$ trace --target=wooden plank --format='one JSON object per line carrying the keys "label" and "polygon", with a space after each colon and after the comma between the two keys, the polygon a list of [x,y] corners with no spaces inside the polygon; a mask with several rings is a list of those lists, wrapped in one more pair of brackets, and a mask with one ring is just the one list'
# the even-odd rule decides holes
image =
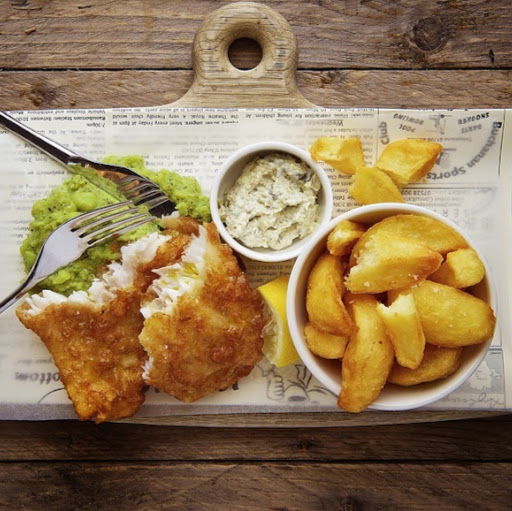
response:
{"label": "wooden plank", "polygon": [[[297,78],[299,91],[310,101],[318,105],[328,107],[438,108],[503,108],[512,105],[512,71],[472,70],[446,71],[442,70],[414,71],[378,71],[298,71]],[[189,89],[193,76],[191,71],[70,71],[0,71],[0,106],[6,110],[69,108],[104,108],[153,106],[171,103],[182,97]]]}
{"label": "wooden plank", "polygon": [[5,509],[38,509],[46,507],[53,509],[135,509],[139,511],[164,509],[253,510],[350,510],[377,509],[381,511],[403,509],[419,511],[437,509],[457,510],[478,509],[509,510],[512,497],[510,482],[511,463],[469,463],[465,464],[397,463],[335,464],[329,463],[174,463],[161,462],[132,464],[91,462],[85,463],[64,462],[31,464],[19,463],[2,464],[0,471],[0,508]]}
{"label": "wooden plank", "polygon": [[428,424],[400,425],[361,428],[347,426],[342,430],[335,428],[295,428],[261,429],[189,428],[115,424],[96,425],[74,421],[50,422],[0,423],[0,461],[62,461],[71,460],[150,461],[237,460],[250,461],[384,461],[388,462],[448,460],[481,461],[512,461],[512,416],[500,419],[462,421]]}
{"label": "wooden plank", "polygon": [[[368,69],[485,68],[504,69],[512,67],[512,11],[509,0],[482,0],[423,2],[405,0],[398,3],[385,0],[339,2],[334,0],[296,2],[291,0],[268,0],[263,2],[281,13],[288,21],[297,37],[300,49],[299,69]],[[215,9],[230,2],[214,0],[191,0],[187,2],[164,2],[156,0],[126,0],[121,2],[96,0],[72,0],[64,2],[56,0],[11,0],[0,5],[0,67],[15,69],[75,68],[86,69],[191,69],[190,49],[194,35],[203,19]]]}
{"label": "wooden plank", "polygon": [[94,71],[87,72],[75,71],[50,72],[38,71],[0,71],[0,79],[4,85],[0,90],[0,103],[3,109],[9,110],[22,109],[85,108],[105,108],[126,106],[127,107],[159,105],[177,100],[189,89],[193,75],[191,71],[166,72],[162,71],[118,71],[114,72]]}
{"label": "wooden plank", "polygon": [[307,427],[336,427],[359,426],[376,426],[394,424],[407,424],[437,422],[481,418],[489,418],[499,416],[500,412],[469,410],[424,411],[420,409],[400,412],[365,412],[358,414],[339,413],[335,412],[311,413],[306,412],[290,413],[272,413],[224,414],[219,410],[219,414],[193,415],[186,415],[178,416],[174,415],[151,417],[138,417],[123,420],[122,423],[176,426],[224,427],[235,428],[284,428]]}

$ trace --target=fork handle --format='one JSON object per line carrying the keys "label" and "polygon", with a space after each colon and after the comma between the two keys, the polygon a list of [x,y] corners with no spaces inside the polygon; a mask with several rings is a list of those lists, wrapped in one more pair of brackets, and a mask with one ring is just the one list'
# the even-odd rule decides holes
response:
{"label": "fork handle", "polygon": [[32,145],[38,148],[43,152],[58,162],[68,165],[75,162],[80,156],[76,153],[45,136],[38,133],[20,122],[4,112],[0,111],[0,125],[4,127],[9,131],[17,135]]}
{"label": "fork handle", "polygon": [[0,301],[0,314],[6,310],[20,299],[37,284],[44,279],[44,276],[37,278],[35,275],[35,270],[36,264],[33,268],[29,274],[24,282],[19,286],[9,295],[4,299]]}
{"label": "fork handle", "polygon": [[[115,183],[123,177],[128,176],[133,176],[139,179],[147,182],[148,180],[136,172],[128,168],[116,165],[107,164],[91,160],[77,153],[28,127],[5,112],[0,111],[0,125],[40,150],[59,163],[66,165],[71,172],[80,174],[82,173],[73,166],[77,164],[87,168],[91,168],[101,176],[111,180]],[[100,188],[100,184],[96,183]]]}

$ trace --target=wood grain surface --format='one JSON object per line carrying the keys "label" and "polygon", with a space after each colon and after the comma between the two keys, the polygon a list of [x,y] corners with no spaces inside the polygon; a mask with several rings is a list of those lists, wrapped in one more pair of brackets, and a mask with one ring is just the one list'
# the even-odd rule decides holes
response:
{"label": "wood grain surface", "polygon": [[[193,47],[211,48],[208,32],[196,37],[205,19],[220,7],[236,3],[216,0],[13,0],[0,2],[0,109],[102,108],[170,104],[214,104],[227,97],[231,106],[297,106],[435,108],[497,108],[512,107],[512,10],[510,0],[440,0],[435,2],[371,0],[263,1],[274,10],[259,20],[259,27],[229,32],[213,55],[221,56],[221,68],[212,60],[201,63],[193,55]],[[91,424],[74,421],[36,422],[0,422],[0,509],[208,509],[331,510],[416,509],[512,509],[512,417],[450,421],[467,418],[469,413],[451,414],[417,412],[402,420],[411,424],[377,425],[388,421],[378,414],[338,427],[332,416],[274,417],[279,428],[273,428],[261,417],[239,417],[240,428],[220,427],[235,425],[229,418],[170,418],[168,427],[145,424]],[[221,85],[215,90],[203,76],[247,80],[261,71],[264,75],[259,104],[236,93],[236,88],[223,95]],[[282,52],[297,43],[298,60],[280,53],[268,55],[267,26],[278,31]],[[287,71],[276,75],[275,61]],[[227,65],[227,53],[238,69]],[[230,47],[233,37],[243,39]],[[203,70],[194,74],[193,65]]]}
{"label": "wood grain surface", "polygon": [[[307,100],[320,106],[360,107],[372,106],[422,108],[497,108],[510,105],[512,96],[512,13],[509,0],[484,1],[480,0],[425,2],[410,0],[398,2],[378,1],[326,1],[264,1],[286,19],[296,37],[299,52],[297,77],[298,89]],[[0,81],[0,105],[5,109],[74,108],[143,106],[173,103],[181,98],[192,85],[192,47],[194,36],[207,15],[220,6],[233,3],[212,0],[192,1],[86,1],[11,0],[0,3]],[[254,64],[254,53],[244,44],[238,47],[238,61],[242,67]]]}
{"label": "wood grain surface", "polygon": [[74,421],[18,424],[14,429],[10,423],[0,423],[0,509],[33,509],[41,505],[53,509],[141,509],[328,510],[406,510],[459,509],[509,510],[512,497],[510,482],[512,455],[512,429],[510,417],[466,422],[385,426],[371,428],[253,429],[189,428],[111,424],[96,425]]}
{"label": "wood grain surface", "polygon": [[5,466],[12,462],[69,462],[74,460],[91,461],[164,461],[171,462],[200,460],[204,462],[219,461],[295,461],[340,462],[377,461],[381,462],[418,461],[510,462],[512,458],[512,417],[504,416],[495,418],[422,424],[377,426],[368,428],[353,427],[281,428],[268,429],[254,428],[183,427],[112,424],[97,425],[75,421],[19,422],[15,429],[10,422],[0,422],[0,462]]}
{"label": "wood grain surface", "polygon": [[[307,100],[324,107],[440,108],[501,108],[512,103],[512,70],[413,70],[409,71],[367,70],[348,71],[343,70],[319,71],[298,70],[297,75],[298,89]],[[85,71],[79,70],[39,72],[41,71],[0,71],[0,105],[7,110],[70,108],[97,108],[154,106],[176,102],[187,92],[192,84],[193,74],[191,70],[169,70]],[[101,84],[101,91],[90,85]]]}
{"label": "wood grain surface", "polygon": [[[3,494],[0,501],[6,509],[21,508],[33,508],[35,503],[53,509],[73,509],[71,502],[81,502],[80,509],[121,509],[126,510],[189,509],[234,510],[257,509],[283,510],[300,509],[350,510],[357,509],[396,510],[398,506],[402,509],[510,509],[510,493],[507,489],[508,477],[504,470],[506,463],[446,463],[442,465],[424,463],[366,463],[364,473],[357,463],[336,464],[259,462],[255,463],[169,463],[157,461],[134,463],[122,468],[110,463],[47,463],[30,468],[25,464],[11,463],[8,473],[0,474],[0,481],[11,480],[10,486],[19,496],[14,500]],[[473,490],[482,479],[486,479],[491,468],[497,472],[490,484],[477,491]],[[428,502],[428,506],[418,505],[418,501]]]}
{"label": "wood grain surface", "polygon": [[[434,2],[370,0],[324,0],[318,1],[270,0],[262,3],[272,8],[287,20],[297,38],[299,46],[298,69],[506,69],[512,67],[512,13],[509,0],[442,0]],[[190,51],[194,36],[205,18],[222,5],[237,3],[215,0],[191,0],[187,1],[137,0],[110,1],[100,0],[5,0],[1,5],[0,66],[15,69],[182,69],[191,67]]]}

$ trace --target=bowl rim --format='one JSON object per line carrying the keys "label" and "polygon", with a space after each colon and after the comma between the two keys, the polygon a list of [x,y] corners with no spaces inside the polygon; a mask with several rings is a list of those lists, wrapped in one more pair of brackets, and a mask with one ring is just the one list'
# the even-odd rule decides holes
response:
{"label": "bowl rim", "polygon": [[[318,163],[313,160],[308,152],[296,146],[286,142],[274,141],[265,141],[246,145],[236,151],[222,164],[213,181],[210,192],[210,207],[212,219],[224,241],[236,252],[252,260],[262,262],[283,262],[296,258],[305,247],[310,238],[319,230],[323,228],[331,220],[333,211],[333,195],[331,182],[326,172]],[[219,209],[219,190],[222,182],[236,163],[240,160],[254,154],[255,157],[258,153],[273,151],[290,154],[304,161],[319,177],[321,185],[321,192],[324,198],[323,206],[317,226],[313,232],[305,238],[295,240],[289,247],[279,250],[257,251],[243,245],[230,235],[220,218]]]}
{"label": "bowl rim", "polygon": [[[397,203],[380,203],[355,208],[337,216],[321,229],[316,232],[295,262],[290,275],[287,294],[287,320],[292,340],[302,361],[315,378],[331,392],[337,396],[341,388],[341,371],[339,381],[335,385],[330,377],[318,362],[319,358],[311,352],[307,346],[304,336],[299,327],[299,323],[296,313],[297,308],[296,303],[297,289],[302,270],[311,253],[322,239],[342,220],[357,220],[361,215],[383,213],[382,219],[391,216],[399,214],[417,214],[430,217],[441,221],[463,236],[468,243],[470,247],[474,249],[484,264],[488,291],[488,302],[498,319],[497,291],[488,262],[470,236],[451,220],[430,209],[414,205]],[[439,392],[425,390],[426,395],[416,400],[412,398],[396,404],[383,402],[379,402],[380,396],[367,408],[368,410],[397,411],[411,410],[431,404],[447,396],[465,383],[483,361],[498,331],[497,322],[492,337],[487,341],[473,347],[480,347],[477,353],[468,357],[466,363],[454,373],[445,379],[439,381]],[[414,387],[403,387],[393,386],[404,390],[404,395],[407,391],[414,392]]]}

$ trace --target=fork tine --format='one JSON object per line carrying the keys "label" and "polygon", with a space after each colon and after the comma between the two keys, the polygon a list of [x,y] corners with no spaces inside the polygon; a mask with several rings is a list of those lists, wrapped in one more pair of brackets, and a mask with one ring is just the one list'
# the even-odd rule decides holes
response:
{"label": "fork tine", "polygon": [[130,190],[123,192],[125,196],[129,198],[130,200],[134,201],[134,199],[138,199],[142,196],[152,195],[157,194],[162,194],[162,193],[159,189],[153,188],[149,188],[144,190],[133,192]]}
{"label": "fork tine", "polygon": [[170,200],[165,196],[161,196],[163,197],[158,197],[149,200],[138,205],[142,205],[146,207],[151,210],[152,209]]}
{"label": "fork tine", "polygon": [[134,196],[135,197],[131,198],[132,202],[137,205],[138,204],[152,197],[157,196],[161,196],[162,192],[159,190],[149,190],[147,191]]}
{"label": "fork tine", "polygon": [[134,204],[130,201],[125,201],[123,202],[117,203],[106,206],[81,214],[77,218],[70,221],[69,226],[73,229],[78,228],[84,224],[88,219],[95,218],[101,214],[110,212],[123,207],[128,208]]}
{"label": "fork tine", "polygon": [[135,181],[140,181],[141,178],[140,178],[136,176],[128,175],[117,181],[117,185],[120,186],[125,186]]}
{"label": "fork tine", "polygon": [[118,187],[119,191],[124,192],[122,191],[132,192],[141,190],[146,188],[155,189],[159,189],[158,186],[152,183],[144,182],[139,182],[139,183],[133,186],[129,187],[129,183],[128,185],[123,185]]}
{"label": "fork tine", "polygon": [[[112,237],[118,237],[139,227],[155,219],[151,216],[147,216],[137,222],[129,224],[122,228],[117,229],[115,232],[111,232],[97,239],[93,239],[92,241],[87,241],[88,246],[91,247],[99,243],[103,243],[108,239]],[[131,220],[137,218],[144,215],[138,215],[137,217],[133,217]]]}
{"label": "fork tine", "polygon": [[88,242],[105,233],[110,233],[109,236],[115,234],[116,234],[117,230],[122,228],[140,219],[145,218],[154,219],[146,213],[140,213],[136,215],[131,215],[127,218],[123,218],[115,222],[109,223],[91,232],[87,232],[80,236],[84,241]]}
{"label": "fork tine", "polygon": [[97,220],[82,225],[75,229],[72,230],[81,237],[86,234],[94,228],[100,225],[108,223],[112,226],[112,221],[118,218],[128,215],[132,215],[132,213],[140,212],[139,208],[135,207],[131,207],[133,208],[123,209],[120,211],[105,216],[101,215]]}

